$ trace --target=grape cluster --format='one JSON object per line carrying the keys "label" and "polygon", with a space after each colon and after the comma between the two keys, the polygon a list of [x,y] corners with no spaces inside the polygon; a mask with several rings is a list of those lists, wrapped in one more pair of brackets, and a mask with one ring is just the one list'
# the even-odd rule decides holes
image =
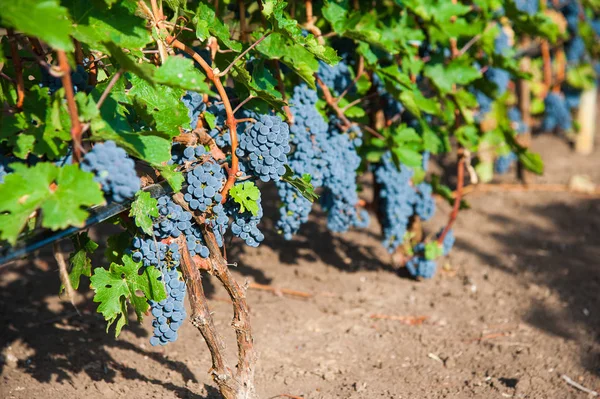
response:
{"label": "grape cluster", "polygon": [[432,195],[432,188],[430,184],[426,183],[420,183],[417,187],[417,197],[416,202],[414,208],[416,213],[419,217],[425,221],[429,220],[434,214],[436,209],[435,199]]}
{"label": "grape cluster", "polygon": [[[208,160],[194,168],[191,172],[188,173],[186,179],[188,184],[184,198],[188,203],[192,210],[198,210],[204,212],[210,209],[213,205],[221,202],[222,198],[220,192],[226,182],[226,177],[220,165],[210,157]],[[204,147],[196,147],[197,150]]]}
{"label": "grape cluster", "polygon": [[424,254],[425,250],[425,243],[418,243],[413,249],[414,255],[410,258],[406,264],[406,268],[413,277],[420,278],[432,278],[435,274],[437,268],[437,264],[435,260],[427,260]]}
{"label": "grape cluster", "polygon": [[252,171],[264,182],[272,180],[278,180],[285,172],[284,166],[287,162],[287,158],[286,154],[290,151],[289,140],[289,126],[276,116],[261,115],[258,121],[250,126],[240,138],[240,143],[235,153],[240,157],[245,157],[243,170],[247,172]]}
{"label": "grape cluster", "polygon": [[524,12],[530,15],[533,15],[537,13],[539,9],[539,0],[516,0],[515,2],[516,6],[519,11]]}
{"label": "grape cluster", "polygon": [[[325,85],[332,90],[332,94],[339,95],[352,83],[352,79],[349,66],[345,61],[341,61],[334,66],[331,66],[322,61],[319,61],[319,65],[318,76]],[[353,86],[348,93],[352,94],[357,89]]]}
{"label": "grape cluster", "polygon": [[393,253],[403,242],[409,220],[413,213],[414,206],[417,201],[417,194],[410,184],[413,173],[413,170],[401,164],[400,171],[393,162],[391,154],[388,152],[383,157],[381,161],[376,167],[374,173],[376,182],[380,187],[380,209],[382,213],[382,218],[384,238],[383,244],[390,253]]}
{"label": "grape cluster", "polygon": [[507,71],[499,68],[495,68],[491,67],[484,73],[484,77],[489,81],[495,84],[497,90],[496,95],[499,96],[503,95],[506,91],[508,87],[510,80],[510,73]]}
{"label": "grape cluster", "polygon": [[358,202],[357,188],[356,184],[357,170],[362,161],[356,151],[356,147],[362,143],[360,130],[353,125],[346,133],[341,133],[336,122],[333,117],[330,121],[329,134],[323,154],[328,166],[328,173],[324,180],[325,191],[321,198],[321,205],[327,213],[328,220],[327,224],[329,229],[334,232],[345,232],[352,226],[356,224],[357,214],[356,209]]}
{"label": "grape cluster", "polygon": [[494,169],[496,173],[501,174],[507,173],[512,164],[517,161],[518,158],[514,152],[510,152],[507,154],[501,155],[497,157],[494,163]]}
{"label": "grape cluster", "polygon": [[130,158],[122,148],[118,147],[114,141],[105,141],[107,142],[97,144],[83,157],[80,166],[83,171],[90,172],[95,175],[95,181],[101,184],[102,188],[108,199],[117,202],[122,202],[129,198],[132,198],[141,186],[140,180],[136,173],[134,161]]}
{"label": "grape cluster", "polygon": [[569,63],[576,64],[582,61],[586,54],[586,50],[585,43],[581,36],[576,36],[566,42],[564,46],[565,52],[566,57]]}
{"label": "grape cluster", "polygon": [[569,109],[574,109],[579,107],[581,99],[581,95],[582,91],[580,89],[576,89],[568,85],[564,85],[562,89],[565,99],[565,101]]}
{"label": "grape cluster", "polygon": [[[92,89],[88,84],[88,73],[82,65],[77,65],[76,69],[71,71],[71,79],[74,91],[76,93],[80,91],[85,92]],[[60,77],[56,77],[50,74],[47,68],[43,67],[41,69],[41,80],[40,87],[48,87],[50,94],[52,94],[62,87],[62,81]]]}
{"label": "grape cluster", "polygon": [[179,205],[174,202],[169,196],[165,195],[158,198],[158,208],[159,216],[154,225],[154,235],[159,239],[170,237],[177,238],[183,233],[185,234],[192,226],[192,217],[191,213],[187,212]]}
{"label": "grape cluster", "polygon": [[[455,242],[455,237],[452,229],[450,229],[446,234],[443,241],[442,245],[443,249],[443,255],[446,256],[449,254]],[[443,231],[443,229],[437,234],[437,238],[439,238]]]}
{"label": "grape cluster", "polygon": [[550,92],[544,100],[545,109],[542,124],[542,129],[545,131],[552,131],[558,128],[565,130],[570,130],[572,126],[572,121],[569,108],[564,98],[558,93]]}
{"label": "grape cluster", "polygon": [[153,335],[150,339],[151,346],[165,345],[170,342],[175,342],[178,337],[178,331],[187,315],[184,306],[184,300],[186,292],[186,284],[180,278],[177,268],[173,267],[172,269],[164,270],[162,278],[166,288],[167,298],[158,302],[154,301],[149,301],[154,319],[152,323],[153,329]]}
{"label": "grape cluster", "polygon": [[570,0],[560,9],[567,22],[567,27],[570,32],[574,34],[578,34],[579,20],[579,15],[580,11],[579,6],[579,2],[574,0]]}
{"label": "grape cluster", "polygon": [[206,104],[203,100],[203,96],[196,92],[191,91],[187,91],[185,95],[182,97],[182,101],[188,109],[188,115],[190,118],[190,124],[192,129],[196,129],[198,120],[198,118],[207,108]]}
{"label": "grape cluster", "polygon": [[390,119],[397,116],[403,112],[404,110],[402,103],[389,93],[387,92],[383,83],[377,74],[373,74],[373,84],[377,91],[380,97],[383,108],[384,114],[387,119]]}
{"label": "grape cluster", "polygon": [[[311,175],[311,183],[316,188],[323,184],[324,176],[328,175],[327,163],[323,157],[322,148],[320,144],[326,140],[328,125],[316,109],[317,95],[316,91],[310,89],[305,83],[294,88],[294,93],[290,101],[290,108],[294,118],[294,123],[290,128],[290,140],[293,150],[288,157],[289,166],[299,175],[307,174]],[[282,204],[279,210],[281,216],[277,222],[277,228],[283,235],[285,239],[290,240],[300,227],[302,223],[306,223],[313,204],[301,195],[296,189],[286,182],[277,181],[276,184]]]}
{"label": "grape cluster", "polygon": [[232,217],[231,230],[234,235],[244,240],[247,245],[253,247],[258,247],[265,237],[263,233],[259,230],[258,225],[261,220],[263,215],[263,211],[260,197],[256,200],[259,210],[256,216],[247,210],[241,213],[239,212],[240,208],[238,204],[232,201],[228,201],[226,209],[227,213]]}
{"label": "grape cluster", "polygon": [[495,37],[494,42],[494,50],[495,54],[500,55],[506,55],[511,46],[510,45],[510,39],[504,30],[501,25],[498,25],[500,29],[500,33]]}
{"label": "grape cluster", "polygon": [[[221,148],[222,148],[231,144],[231,140],[230,133],[226,126],[226,122],[227,116],[224,104],[221,102],[217,102],[213,102],[208,109],[208,112],[215,117],[215,127],[208,134],[214,139],[216,144]],[[238,124],[238,134],[243,128],[243,124]]]}
{"label": "grape cluster", "polygon": [[167,298],[158,302],[149,299],[152,315],[154,319],[152,323],[153,329],[153,336],[149,339],[152,346],[165,345],[169,342],[174,342],[178,337],[177,332],[186,316],[184,301],[186,290],[185,282],[181,280],[177,269],[180,263],[179,247],[176,243],[166,244],[150,238],[143,239],[137,236],[133,238],[131,254],[134,261],[143,263],[144,267],[155,267],[162,273],[161,280],[165,286]]}

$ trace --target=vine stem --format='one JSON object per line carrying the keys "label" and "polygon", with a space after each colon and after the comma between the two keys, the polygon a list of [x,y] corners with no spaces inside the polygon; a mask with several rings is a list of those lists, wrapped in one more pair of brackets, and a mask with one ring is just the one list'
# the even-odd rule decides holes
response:
{"label": "vine stem", "polygon": [[261,37],[256,41],[253,43],[245,50],[236,57],[227,67],[224,71],[218,73],[218,77],[222,77],[226,75],[227,75],[233,66],[241,59],[251,50],[259,44],[269,36],[272,32],[267,32]]}
{"label": "vine stem", "polygon": [[289,105],[287,101],[284,84],[281,75],[281,69],[278,60],[274,60],[273,63],[275,67],[276,71],[276,78],[278,86],[278,90],[280,91],[283,101],[287,103],[283,108],[286,114],[289,124],[294,124],[294,118]]}
{"label": "vine stem", "polygon": [[237,127],[237,121],[234,115],[231,104],[220,78],[199,54],[176,38],[169,35],[167,38],[167,43],[191,56],[203,69],[207,75],[208,79],[212,81],[223,102],[227,117],[226,122],[229,129],[231,141],[231,166],[228,178],[221,192],[223,198],[222,202],[226,201],[229,189],[235,184],[236,179],[239,168],[239,160],[236,151],[238,146]]}
{"label": "vine stem", "polygon": [[345,89],[335,101],[337,105],[338,102],[339,103],[356,84],[364,72],[364,60],[363,56],[360,56],[359,58],[356,77],[355,78]]}
{"label": "vine stem", "polygon": [[73,162],[77,163],[81,160],[82,145],[81,147],[82,126],[79,120],[78,112],[74,97],[74,92],[71,79],[70,68],[67,57],[65,52],[61,50],[57,50],[57,52],[59,67],[62,73],[61,79],[65,92],[65,96],[67,103],[68,110],[71,122],[71,135],[73,142]]}
{"label": "vine stem", "polygon": [[460,209],[460,205],[462,200],[464,183],[464,171],[465,157],[463,149],[459,148],[458,152],[457,173],[457,187],[455,193],[454,205],[447,224],[438,238],[437,242],[441,245],[450,230],[458,215]]}
{"label": "vine stem", "polygon": [[97,109],[100,109],[107,97],[109,96],[110,92],[120,78],[123,74],[125,70],[121,68],[113,75],[110,81],[103,92],[96,105]]}
{"label": "vine stem", "polygon": [[324,39],[320,30],[316,25],[314,25],[315,18],[313,15],[313,7],[312,0],[305,0],[306,18],[306,23],[304,28],[310,32],[316,37],[319,44],[324,45]]}
{"label": "vine stem", "polygon": [[[245,398],[250,399],[256,398],[255,388],[253,384],[254,372],[254,367],[257,359],[253,344],[252,332],[249,315],[249,309],[246,299],[246,289],[239,285],[232,275],[228,267],[227,260],[222,256],[214,234],[206,224],[204,218],[191,210],[183,197],[183,193],[178,193],[173,196],[173,200],[192,215],[194,219],[200,226],[204,226],[202,233],[205,242],[210,254],[208,259],[210,264],[209,272],[217,277],[226,290],[232,302],[233,310],[233,318],[232,325],[235,331],[238,350],[238,358],[237,369],[235,376],[227,366],[223,368],[225,374],[216,374],[213,370],[213,377],[219,386],[223,395],[227,399]],[[193,262],[183,261],[183,263],[195,265],[191,269],[198,269]],[[182,245],[187,248],[186,240],[182,240]],[[194,277],[193,284],[197,284],[198,277]],[[190,276],[196,272],[189,270]],[[216,341],[212,340],[213,346]]]}
{"label": "vine stem", "polygon": [[25,94],[25,90],[23,74],[23,69],[20,56],[18,52],[18,48],[16,38],[13,30],[11,28],[8,33],[10,45],[10,49],[16,77],[17,95],[17,102],[16,106],[19,111],[22,109],[24,102]]}
{"label": "vine stem", "polygon": [[227,381],[232,372],[227,368],[223,354],[225,348],[222,339],[218,334],[214,322],[202,284],[202,277],[200,271],[193,260],[189,252],[185,235],[182,235],[175,240],[179,247],[181,258],[180,267],[185,280],[191,309],[190,321],[198,330],[205,340],[211,354],[212,362],[212,368],[211,373],[215,381],[219,386],[225,397],[235,397],[235,392],[232,388],[228,386]]}
{"label": "vine stem", "polygon": [[544,95],[549,91],[552,84],[552,66],[551,61],[550,48],[549,44],[547,40],[542,40],[540,48],[543,61],[543,79],[545,92]]}
{"label": "vine stem", "polygon": [[239,11],[240,15],[240,37],[243,42],[247,42],[247,34],[246,17],[245,12],[246,14],[245,0],[238,0]]}
{"label": "vine stem", "polygon": [[335,112],[338,117],[344,123],[344,128],[349,128],[352,124],[344,114],[342,110],[338,105],[331,93],[329,89],[317,75],[315,75],[316,82],[323,92],[324,97],[326,102]]}

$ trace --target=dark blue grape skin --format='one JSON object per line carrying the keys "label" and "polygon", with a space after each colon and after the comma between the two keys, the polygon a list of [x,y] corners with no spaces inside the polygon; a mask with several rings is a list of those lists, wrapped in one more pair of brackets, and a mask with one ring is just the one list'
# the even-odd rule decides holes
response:
{"label": "dark blue grape skin", "polygon": [[290,150],[289,139],[289,126],[276,116],[265,115],[261,115],[256,123],[251,124],[239,138],[239,146],[235,152],[239,157],[244,158],[244,171],[256,175],[262,182],[277,181],[285,173],[285,169],[284,165],[287,164],[287,154]]}
{"label": "dark blue grape skin", "polygon": [[122,202],[133,197],[137,191],[141,189],[141,183],[136,173],[134,162],[123,149],[117,146],[115,142],[111,141],[107,141],[95,145],[92,150],[85,154],[81,162],[80,166],[83,171],[89,172],[94,174],[94,180],[100,183],[107,199],[116,202]]}
{"label": "dark blue grape skin", "polygon": [[379,208],[382,213],[383,235],[384,235],[383,246],[392,254],[403,242],[410,218],[413,214],[415,205],[418,199],[418,195],[411,185],[411,179],[413,174],[413,170],[401,164],[399,171],[393,161],[390,153],[386,153],[379,164],[375,168],[374,172],[375,176],[375,180],[380,187],[380,199]]}
{"label": "dark blue grape skin", "polygon": [[437,262],[434,260],[430,260],[426,259],[424,255],[425,247],[424,243],[418,243],[413,249],[414,255],[410,258],[406,264],[406,267],[408,271],[413,277],[418,278],[430,279],[434,276],[437,269]]}
{"label": "dark blue grape skin", "polygon": [[[322,61],[319,61],[319,68],[318,75],[321,80],[327,87],[331,89],[334,95],[340,95],[352,82],[352,78],[348,64],[342,60],[335,65],[331,66]],[[356,91],[356,87],[352,87],[349,92],[351,94]]]}
{"label": "dark blue grape skin", "polygon": [[434,214],[436,209],[435,199],[432,195],[432,187],[427,183],[420,183],[417,187],[417,199],[414,208],[416,213],[422,220],[426,221],[430,219]]}
{"label": "dark blue grape skin", "polygon": [[544,115],[542,122],[542,130],[549,132],[559,129],[567,131],[572,128],[572,119],[570,110],[563,96],[558,93],[550,92],[546,97],[544,101],[545,108]]}

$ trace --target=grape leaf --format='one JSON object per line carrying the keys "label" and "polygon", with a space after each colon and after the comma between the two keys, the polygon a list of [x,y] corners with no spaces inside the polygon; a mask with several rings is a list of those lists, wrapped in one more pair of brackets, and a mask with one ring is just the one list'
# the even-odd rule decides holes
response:
{"label": "grape leaf", "polygon": [[189,59],[177,56],[167,57],[167,60],[159,67],[154,76],[156,82],[172,87],[204,93],[210,92],[210,88],[205,81],[206,78],[200,70],[194,67],[194,62]]}
{"label": "grape leaf", "polygon": [[257,216],[259,212],[259,207],[257,201],[260,197],[260,192],[258,188],[253,182],[249,181],[244,182],[236,185],[230,189],[229,194],[233,200],[239,204],[240,208],[239,212],[242,213],[246,211],[246,210],[251,212],[253,216]]}
{"label": "grape leaf", "polygon": [[183,183],[185,179],[182,173],[176,170],[177,165],[161,165],[156,167],[160,173],[170,185],[174,192],[178,192],[181,190]]}
{"label": "grape leaf", "polygon": [[158,207],[158,201],[154,198],[152,198],[149,192],[139,191],[136,195],[136,199],[132,202],[129,216],[134,216],[135,224],[144,232],[148,235],[153,236],[153,231],[152,226],[153,222],[152,217],[159,218]]}
{"label": "grape leaf", "polygon": [[119,262],[123,256],[130,247],[131,237],[130,233],[128,231],[124,231],[114,235],[109,236],[104,254],[105,257],[108,262]]}
{"label": "grape leaf", "polygon": [[72,24],[69,18],[68,10],[60,5],[58,1],[54,0],[0,0],[0,8],[2,12],[0,16],[3,24],[10,26],[23,33],[40,38],[54,48],[66,51],[73,51],[73,43],[69,36],[72,29]]}
{"label": "grape leaf", "polygon": [[425,251],[424,255],[427,260],[434,260],[438,258],[443,255],[443,246],[442,246],[436,241],[432,241],[425,244]]}
{"label": "grape leaf", "polygon": [[[76,0],[68,0],[63,2],[67,5],[74,22],[73,36],[78,40],[97,50],[106,50],[104,42],[113,42],[117,47],[132,49],[142,48],[152,40],[144,19],[135,15],[137,8],[136,1],[123,1],[115,3],[110,8],[101,0],[80,1]],[[49,24],[45,23],[41,26],[45,27]]]}
{"label": "grape leaf", "polygon": [[[112,324],[116,322],[115,336],[118,336],[122,328],[127,322],[127,299],[132,304],[139,320],[141,320],[143,315],[149,308],[148,300],[160,301],[166,298],[166,294],[163,282],[160,279],[162,275],[160,271],[153,267],[143,267],[141,262],[134,262],[130,255],[124,255],[122,259],[123,265],[112,263],[108,270],[101,268],[96,268],[91,279],[91,286],[95,292],[93,301],[99,303],[98,312],[102,314],[107,322],[107,332]],[[139,292],[144,294],[139,296]]]}
{"label": "grape leaf", "polygon": [[55,230],[71,226],[83,226],[88,214],[84,207],[98,205],[104,202],[103,194],[98,183],[94,181],[91,173],[81,171],[77,165],[70,165],[60,168],[51,163],[39,163],[31,168],[23,164],[13,164],[9,166],[15,171],[5,177],[4,183],[0,185],[0,238],[5,239],[14,246],[18,235],[33,212],[41,208],[43,213],[42,226]]}
{"label": "grape leaf", "polygon": [[320,197],[314,192],[314,188],[311,183],[312,177],[308,174],[304,174],[300,177],[296,176],[293,170],[287,165],[285,165],[286,173],[280,178],[284,181],[288,183],[294,187],[301,194],[307,199],[311,202],[313,202]]}
{"label": "grape leaf", "polygon": [[208,39],[209,33],[218,38],[220,42],[228,48],[238,53],[242,48],[242,44],[230,38],[230,32],[228,28],[216,15],[214,10],[208,5],[201,3],[198,8],[196,15],[194,18],[194,23],[196,23],[196,36],[202,41]]}
{"label": "grape leaf", "polygon": [[177,88],[172,88],[164,86],[154,87],[147,82],[136,76],[127,73],[127,78],[133,85],[127,95],[132,98],[137,111],[142,114],[142,117],[149,127],[154,127],[159,131],[167,133],[173,137],[179,135],[179,127],[189,128],[190,121],[187,108],[180,99],[184,94],[184,90]]}
{"label": "grape leaf", "polygon": [[[69,262],[71,267],[69,273],[69,279],[73,288],[77,290],[79,286],[81,275],[90,277],[92,269],[91,266],[91,259],[88,257],[98,248],[98,244],[89,238],[87,231],[74,236],[72,240],[74,247],[74,252],[70,253]],[[60,290],[61,294],[64,291],[65,287],[61,285]]]}
{"label": "grape leaf", "polygon": [[456,60],[445,66],[443,64],[427,65],[424,70],[424,75],[430,79],[440,91],[443,94],[450,93],[456,84],[465,85],[481,77],[482,76],[480,71],[472,65],[468,65]]}

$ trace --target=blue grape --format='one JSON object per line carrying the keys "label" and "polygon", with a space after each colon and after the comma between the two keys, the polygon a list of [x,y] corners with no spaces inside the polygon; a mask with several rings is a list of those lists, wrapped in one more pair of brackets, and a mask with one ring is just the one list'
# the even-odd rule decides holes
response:
{"label": "blue grape", "polygon": [[195,129],[197,126],[198,118],[202,112],[206,111],[207,107],[202,95],[198,93],[190,91],[187,91],[185,95],[182,97],[182,101],[188,109],[188,115],[190,118],[190,124],[192,129]]}
{"label": "blue grape", "polygon": [[401,102],[393,97],[390,93],[387,92],[383,83],[377,74],[373,74],[373,84],[381,98],[381,100],[385,117],[388,119],[395,117],[403,112],[404,108]]}
{"label": "blue grape", "polygon": [[261,115],[258,121],[250,126],[241,136],[239,146],[235,153],[240,157],[245,157],[244,171],[254,173],[258,178],[264,182],[272,180],[277,181],[285,172],[284,166],[287,162],[287,158],[286,154],[290,151],[289,138],[289,126],[276,116]]}
{"label": "blue grape", "polygon": [[504,30],[501,25],[498,25],[500,29],[500,33],[495,37],[494,42],[494,53],[498,55],[506,55],[511,46],[510,45],[510,40],[508,36]]}
{"label": "blue grape", "polygon": [[[291,168],[299,175],[309,174],[311,178],[311,184],[316,188],[321,187],[325,176],[329,175],[328,165],[323,155],[323,145],[327,139],[328,125],[316,108],[316,103],[318,99],[316,91],[312,90],[305,84],[294,87],[294,93],[290,101],[290,109],[294,117],[294,123],[290,128],[290,143],[294,148],[288,156],[288,162]],[[279,209],[280,217],[276,224],[277,228],[283,235],[285,239],[289,240],[307,220],[313,204],[302,196],[300,192],[289,184],[282,181],[276,181],[279,196],[283,204]]]}
{"label": "blue grape", "polygon": [[[452,229],[450,229],[446,234],[443,241],[442,246],[443,251],[442,252],[445,257],[449,254],[455,243],[455,237]],[[437,234],[436,238],[439,238],[443,231],[443,229],[442,228],[438,234]]]}
{"label": "blue grape", "polygon": [[328,173],[324,178],[325,191],[321,198],[321,205],[327,213],[328,220],[327,224],[329,229],[334,232],[344,232],[355,223],[357,217],[356,208],[358,200],[356,181],[358,167],[360,166],[361,160],[356,151],[356,147],[362,143],[360,130],[356,126],[352,126],[347,132],[341,133],[334,117],[330,120],[329,137],[325,144],[323,155],[328,164]]}
{"label": "blue grape", "polygon": [[117,146],[115,142],[111,141],[107,141],[95,145],[83,158],[80,166],[83,171],[90,172],[95,175],[94,180],[101,184],[102,188],[108,199],[117,202],[122,202],[129,198],[132,198],[141,187],[140,180],[136,173],[134,161],[130,158],[123,149]]}
{"label": "blue grape", "polygon": [[256,201],[258,206],[258,212],[256,216],[247,210],[241,213],[239,212],[240,208],[239,204],[233,201],[227,201],[226,212],[232,217],[231,230],[234,235],[244,240],[247,245],[253,247],[258,247],[264,239],[263,233],[259,230],[258,225],[262,219],[263,213],[261,202],[260,196]]}
{"label": "blue grape", "polygon": [[497,89],[496,96],[500,96],[504,94],[507,90],[510,79],[510,73],[504,69],[490,67],[484,74],[484,77],[489,81],[495,84]]}
{"label": "blue grape", "polygon": [[413,249],[414,254],[412,258],[410,258],[406,264],[406,268],[413,277],[426,278],[428,279],[434,276],[437,268],[437,264],[435,260],[429,260],[424,257],[425,245],[422,243],[418,243]]}
{"label": "blue grape", "polygon": [[435,199],[432,195],[432,188],[430,184],[426,183],[420,183],[417,187],[417,199],[414,208],[416,213],[419,217],[425,221],[429,220],[434,214],[436,209]]}
{"label": "blue grape", "polygon": [[[215,141],[217,145],[222,148],[231,144],[231,140],[230,133],[226,125],[227,116],[224,104],[221,102],[213,102],[207,111],[215,117],[215,127],[208,133]],[[243,128],[244,124],[238,124],[238,134]],[[245,115],[242,117],[251,117]]]}
{"label": "blue grape", "polygon": [[[318,75],[321,80],[327,87],[331,89],[334,95],[340,95],[352,83],[352,79],[348,65],[345,61],[340,61],[335,66],[331,66],[322,61],[319,61],[319,68]],[[357,89],[354,85],[349,92],[351,95]]]}
{"label": "blue grape", "polygon": [[508,154],[497,157],[494,163],[494,168],[497,173],[502,174],[507,173],[510,167],[518,158],[514,152],[509,152]]}
{"label": "blue grape", "polygon": [[564,7],[561,8],[561,12],[562,12],[567,22],[567,27],[570,32],[574,33],[578,33],[579,19],[579,2],[574,0],[569,0]]}
{"label": "blue grape", "polygon": [[422,154],[422,169],[425,171],[429,170],[428,169],[429,162],[430,158],[430,152],[428,151],[424,151]]}
{"label": "blue grape", "polygon": [[417,200],[417,194],[410,184],[413,173],[412,169],[400,164],[400,171],[393,162],[391,154],[388,152],[382,158],[381,162],[376,166],[374,171],[376,183],[380,186],[380,202],[379,207],[382,213],[383,234],[384,236],[383,244],[391,254],[403,243],[409,220],[413,213],[413,208]]}
{"label": "blue grape", "polygon": [[186,189],[187,193],[183,196],[192,210],[198,210],[204,212],[208,210],[214,205],[221,202],[222,198],[220,192],[226,182],[226,177],[220,165],[215,162],[211,157],[208,160],[194,168],[191,172],[188,173],[186,178],[188,185]]}
{"label": "blue grape", "polygon": [[517,107],[511,107],[507,112],[508,117],[511,122],[511,125],[517,134],[523,134],[527,132],[527,126],[523,121],[521,113]]}
{"label": "blue grape", "polygon": [[530,15],[533,15],[537,13],[539,9],[539,0],[515,0],[515,2],[516,6],[519,11],[524,12]]}
{"label": "blue grape", "polygon": [[565,97],[565,101],[569,109],[573,109],[578,108],[580,104],[582,90],[567,86],[563,87],[562,91]]}
{"label": "blue grape", "polygon": [[581,36],[575,36],[568,40],[565,44],[565,54],[567,59],[569,63],[573,63],[575,64],[581,62],[585,56],[586,50],[585,43]]}
{"label": "blue grape", "polygon": [[572,126],[572,121],[569,108],[564,98],[558,93],[550,92],[544,100],[545,109],[542,124],[542,129],[545,131],[552,131],[558,128],[565,130],[570,130]]}
{"label": "blue grape", "polygon": [[[84,92],[88,91],[92,88],[88,85],[88,73],[82,65],[78,65],[75,69],[71,71],[71,82],[75,93],[80,91]],[[60,77],[55,77],[50,74],[47,68],[43,67],[41,69],[41,81],[40,86],[48,88],[51,95],[62,87],[62,81]]]}

